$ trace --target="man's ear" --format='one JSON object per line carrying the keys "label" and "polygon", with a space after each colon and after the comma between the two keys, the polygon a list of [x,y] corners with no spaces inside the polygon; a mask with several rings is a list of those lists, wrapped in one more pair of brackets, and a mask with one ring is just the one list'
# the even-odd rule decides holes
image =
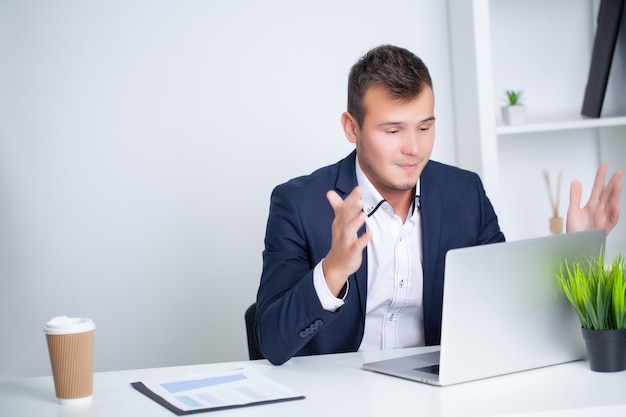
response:
{"label": "man's ear", "polygon": [[341,122],[345,135],[349,142],[353,143],[357,142],[359,128],[356,119],[348,112],[344,112],[341,117]]}

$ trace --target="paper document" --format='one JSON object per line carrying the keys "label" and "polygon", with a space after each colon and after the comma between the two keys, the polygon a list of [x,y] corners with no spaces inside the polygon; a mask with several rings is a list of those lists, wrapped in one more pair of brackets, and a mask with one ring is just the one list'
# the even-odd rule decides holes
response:
{"label": "paper document", "polygon": [[272,381],[251,368],[243,368],[202,375],[191,375],[183,377],[158,380],[150,380],[131,383],[134,388],[175,413],[179,415],[266,403],[300,399],[304,399],[304,396],[287,387]]}

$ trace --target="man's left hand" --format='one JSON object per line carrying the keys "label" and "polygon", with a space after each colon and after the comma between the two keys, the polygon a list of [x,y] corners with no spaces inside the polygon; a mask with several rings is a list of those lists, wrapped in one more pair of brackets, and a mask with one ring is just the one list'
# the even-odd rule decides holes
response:
{"label": "man's left hand", "polygon": [[570,192],[570,202],[567,214],[566,229],[567,232],[574,232],[601,228],[605,229],[607,235],[618,222],[620,209],[619,204],[621,189],[621,184],[622,170],[616,171],[605,187],[605,180],[608,167],[606,163],[603,163],[598,170],[590,197],[586,205],[582,209],[580,206],[582,191],[581,183],[577,180],[572,181]]}

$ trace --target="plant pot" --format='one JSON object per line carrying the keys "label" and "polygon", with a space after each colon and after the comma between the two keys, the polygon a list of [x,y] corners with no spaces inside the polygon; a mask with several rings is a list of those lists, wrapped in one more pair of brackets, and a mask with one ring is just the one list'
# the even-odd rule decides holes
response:
{"label": "plant pot", "polygon": [[582,332],[586,347],[591,371],[600,372],[616,372],[626,370],[626,329],[606,330],[595,330],[583,328]]}
{"label": "plant pot", "polygon": [[521,105],[509,105],[501,108],[503,120],[505,124],[510,125],[517,125],[525,123],[526,119],[526,110],[525,106]]}

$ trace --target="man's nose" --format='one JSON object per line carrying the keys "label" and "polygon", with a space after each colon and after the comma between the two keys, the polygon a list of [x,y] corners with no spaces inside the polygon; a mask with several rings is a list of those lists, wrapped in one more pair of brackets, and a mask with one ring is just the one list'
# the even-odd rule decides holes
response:
{"label": "man's nose", "polygon": [[418,132],[414,131],[408,131],[405,136],[403,142],[401,150],[403,154],[412,155],[418,155],[420,148],[418,136]]}

